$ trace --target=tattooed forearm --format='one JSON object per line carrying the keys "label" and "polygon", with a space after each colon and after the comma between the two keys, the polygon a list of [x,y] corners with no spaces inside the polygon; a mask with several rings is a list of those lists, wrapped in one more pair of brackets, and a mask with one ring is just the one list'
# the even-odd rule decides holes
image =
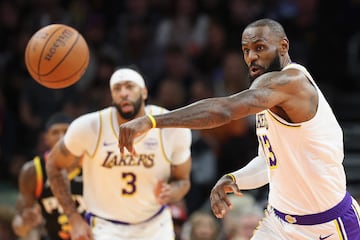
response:
{"label": "tattooed forearm", "polygon": [[51,189],[55,197],[56,197],[63,208],[64,209],[64,213],[68,215],[69,217],[72,213],[76,212],[76,206],[71,196],[69,179],[68,180],[66,175],[60,170],[56,168],[51,167],[47,166],[47,171],[50,182]]}
{"label": "tattooed forearm", "polygon": [[231,121],[231,114],[229,108],[225,108],[228,104],[226,100],[222,98],[214,98],[212,99],[205,99],[195,103],[188,106],[174,111],[169,115],[165,113],[161,115],[156,116],[157,125],[160,127],[182,127],[196,129],[203,129],[216,127],[222,125]]}
{"label": "tattooed forearm", "polygon": [[175,202],[178,201],[183,198],[190,188],[190,181],[187,179],[182,179],[180,180],[176,180],[170,181],[171,188],[173,188],[171,199],[171,202]]}
{"label": "tattooed forearm", "polygon": [[72,166],[75,160],[75,156],[71,155],[64,145],[63,141],[60,141],[52,150],[49,155],[46,165],[46,169],[50,184],[51,189],[54,195],[58,200],[59,204],[63,207],[64,212],[69,216],[76,211],[76,207],[75,203],[72,198],[71,194],[70,183],[65,170],[66,169]]}

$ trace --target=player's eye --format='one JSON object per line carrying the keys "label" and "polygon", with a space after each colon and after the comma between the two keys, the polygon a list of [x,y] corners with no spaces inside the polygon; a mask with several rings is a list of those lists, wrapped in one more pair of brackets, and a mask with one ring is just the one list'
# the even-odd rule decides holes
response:
{"label": "player's eye", "polygon": [[258,45],[256,49],[258,50],[256,51],[260,51],[264,50],[264,46],[262,45]]}

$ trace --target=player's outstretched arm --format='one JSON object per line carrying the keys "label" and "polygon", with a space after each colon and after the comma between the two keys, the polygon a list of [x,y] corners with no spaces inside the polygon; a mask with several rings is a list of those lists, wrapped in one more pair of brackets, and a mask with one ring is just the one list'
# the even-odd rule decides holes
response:
{"label": "player's outstretched arm", "polygon": [[70,186],[70,182],[66,175],[64,175],[64,170],[73,169],[79,162],[79,158],[70,153],[67,149],[62,138],[53,148],[49,154],[46,166],[47,174],[50,181],[50,185],[53,193],[56,198],[63,209],[65,214],[68,216],[71,227],[71,239],[76,240],[80,239],[83,240],[93,239],[90,227],[89,226],[78,212],[75,203],[72,198],[69,186]]}
{"label": "player's outstretched arm", "polygon": [[286,102],[289,98],[294,97],[294,88],[292,79],[297,78],[296,74],[286,74],[279,72],[270,72],[262,75],[255,80],[250,89],[245,90],[239,93],[226,97],[221,97],[204,99],[183,107],[160,115],[152,116],[147,116],[141,117],[120,125],[119,142],[120,151],[123,152],[125,148],[130,152],[134,154],[133,142],[136,137],[144,133],[153,127],[164,128],[178,128],[205,129],[214,128],[227,123],[233,120],[239,119],[259,112],[271,108],[276,105]]}

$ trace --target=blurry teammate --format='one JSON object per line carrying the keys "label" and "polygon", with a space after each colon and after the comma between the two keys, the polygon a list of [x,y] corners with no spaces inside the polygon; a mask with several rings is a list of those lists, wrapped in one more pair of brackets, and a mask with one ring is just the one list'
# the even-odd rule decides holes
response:
{"label": "blurry teammate", "polygon": [[[119,125],[132,119],[144,116],[152,120],[152,114],[161,114],[167,111],[159,106],[150,105],[144,106],[148,93],[142,76],[132,68],[120,68],[114,72],[110,79],[110,87],[113,105],[102,110],[84,115],[73,121],[63,139],[54,147],[49,156],[47,166],[47,172],[49,176],[54,194],[62,205],[71,223],[71,235],[73,240],[82,239],[150,239],[174,239],[174,232],[171,214],[167,204],[182,199],[190,187],[191,154],[190,156],[191,134],[190,129],[165,129],[155,128],[134,140],[138,150],[136,157],[128,153],[120,154],[118,146]],[[61,171],[75,164],[79,157],[83,157],[82,165],[84,176],[84,198],[88,211],[86,215],[89,225],[83,220],[76,210],[75,205],[66,187],[67,183],[61,175]]]}
{"label": "blurry teammate", "polygon": [[360,239],[359,214],[359,206],[346,190],[346,177],[342,163],[344,155],[343,146],[343,133],[333,112],[318,86],[304,66],[291,61],[289,54],[289,41],[282,26],[278,22],[268,19],[262,19],[252,23],[246,27],[242,35],[242,48],[245,62],[249,68],[251,85],[248,89],[227,97],[205,99],[162,115],[154,115],[154,125],[146,116],[120,126],[119,145],[121,151],[127,150],[134,153],[139,150],[133,144],[135,139],[155,125],[159,128],[180,127],[195,129],[213,128],[256,113],[256,128],[259,144],[258,155],[244,168],[221,177],[212,189],[210,197],[212,212],[221,219],[232,205],[226,193],[231,192],[241,195],[240,189],[250,189],[257,188],[269,183],[269,192],[267,213],[252,239],[260,240],[267,239],[325,239],[329,240],[340,239]]}
{"label": "blurry teammate", "polygon": [[[31,161],[24,164],[19,176],[19,196],[17,202],[17,213],[13,220],[13,228],[16,234],[21,237],[28,236],[29,232],[34,229],[41,229],[43,224],[47,233],[46,239],[56,240],[59,239],[70,239],[69,226],[68,220],[51,191],[45,168],[48,155],[48,151],[41,155],[37,156]],[[54,146],[59,139],[61,139],[67,130],[71,120],[68,116],[62,113],[56,113],[50,117],[46,124],[45,135],[45,143],[49,150]],[[73,196],[77,206],[78,213],[84,213],[85,209],[82,199],[82,177],[80,168],[74,168],[68,175]]]}

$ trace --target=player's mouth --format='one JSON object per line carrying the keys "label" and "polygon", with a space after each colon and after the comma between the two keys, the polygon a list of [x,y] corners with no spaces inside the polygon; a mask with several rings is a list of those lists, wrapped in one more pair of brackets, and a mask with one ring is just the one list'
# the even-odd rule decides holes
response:
{"label": "player's mouth", "polygon": [[132,102],[127,101],[123,101],[120,103],[120,107],[123,112],[130,112],[134,110],[133,106],[134,105],[130,103]]}
{"label": "player's mouth", "polygon": [[249,69],[249,73],[251,77],[255,79],[256,78],[263,73],[262,68],[258,66],[251,66]]}

